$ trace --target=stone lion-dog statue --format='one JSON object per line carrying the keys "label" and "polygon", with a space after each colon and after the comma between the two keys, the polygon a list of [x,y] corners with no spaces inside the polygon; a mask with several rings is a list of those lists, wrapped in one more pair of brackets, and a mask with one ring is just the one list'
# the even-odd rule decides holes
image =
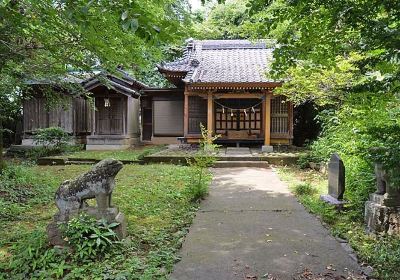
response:
{"label": "stone lion-dog statue", "polygon": [[[54,221],[49,225],[47,230],[50,242],[54,245],[63,245],[61,233],[58,227],[59,224],[68,222],[72,217],[83,212],[100,219],[105,219],[109,222],[117,222],[121,224],[121,227],[119,236],[123,238],[125,229],[124,218],[123,214],[116,207],[112,207],[111,202],[112,193],[115,187],[115,177],[123,166],[122,162],[114,159],[105,159],[94,165],[91,170],[79,176],[76,179],[64,181],[57,190],[55,194],[55,203],[59,211],[54,217]],[[88,206],[87,199],[96,199],[96,206]]]}
{"label": "stone lion-dog statue", "polygon": [[124,165],[120,161],[113,159],[105,159],[94,165],[92,169],[88,172],[79,176],[73,180],[68,180],[62,183],[55,194],[55,200],[57,207],[59,210],[60,220],[68,219],[69,215],[77,212],[88,205],[84,202],[89,199],[95,199],[96,201],[98,211],[105,210],[110,207],[112,193],[115,187],[115,177]]}

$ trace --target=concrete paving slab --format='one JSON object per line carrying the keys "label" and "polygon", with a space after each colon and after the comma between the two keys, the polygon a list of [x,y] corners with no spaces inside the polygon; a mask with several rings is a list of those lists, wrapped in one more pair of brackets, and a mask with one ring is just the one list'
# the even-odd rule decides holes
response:
{"label": "concrete paving slab", "polygon": [[229,169],[213,169],[214,178],[210,188],[210,195],[202,204],[200,209],[196,216],[184,243],[181,252],[182,260],[177,264],[170,278],[179,280],[194,279],[220,280],[227,279],[273,279],[267,277],[275,277],[275,279],[295,279],[306,270],[311,271],[315,274],[337,276],[346,276],[350,273],[361,274],[361,269],[355,260],[351,258],[341,244],[329,234],[316,217],[308,213],[290,192],[287,187],[271,169],[245,168],[233,168]]}

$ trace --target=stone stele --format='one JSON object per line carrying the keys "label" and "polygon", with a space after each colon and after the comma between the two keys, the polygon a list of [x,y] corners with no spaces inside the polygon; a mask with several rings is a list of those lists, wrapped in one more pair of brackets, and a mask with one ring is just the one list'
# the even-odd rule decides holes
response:
{"label": "stone stele", "polygon": [[[59,211],[55,214],[53,221],[48,225],[47,230],[49,240],[52,245],[65,246],[65,242],[62,237],[60,229],[60,224],[66,223],[73,217],[82,213],[85,213],[99,219],[105,219],[108,223],[116,222],[120,225],[114,229],[120,239],[126,238],[126,222],[123,213],[119,212],[118,208],[112,206],[111,201],[112,193],[115,187],[115,177],[124,165],[121,162],[114,159],[105,159],[94,165],[92,169],[88,172],[79,176],[73,180],[68,180],[62,183],[56,192],[55,197],[55,202]],[[96,206],[88,206],[86,200],[95,198]]]}
{"label": "stone stele", "polygon": [[328,194],[333,197],[339,200],[343,199],[343,197],[345,190],[345,167],[342,160],[340,158],[338,154],[334,153],[331,157],[330,161],[328,164]]}
{"label": "stone stele", "polygon": [[338,154],[334,153],[331,157],[330,161],[328,164],[328,195],[321,195],[320,199],[332,205],[341,206],[346,202],[342,201],[345,190],[345,167],[343,163]]}

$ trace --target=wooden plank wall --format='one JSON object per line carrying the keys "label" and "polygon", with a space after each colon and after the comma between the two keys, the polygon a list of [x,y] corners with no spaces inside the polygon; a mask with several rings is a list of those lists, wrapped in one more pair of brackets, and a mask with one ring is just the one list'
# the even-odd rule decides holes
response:
{"label": "wooden plank wall", "polygon": [[74,135],[85,134],[90,131],[89,121],[88,117],[90,108],[88,103],[85,99],[77,98],[71,98],[65,107],[60,106],[49,111],[46,106],[46,99],[43,97],[33,97],[27,100],[24,100],[23,105],[23,128],[24,133],[29,134],[40,128],[57,127],[61,127],[66,131]]}
{"label": "wooden plank wall", "polygon": [[200,134],[201,132],[200,127],[200,123],[201,123],[205,126],[207,126],[207,100],[198,96],[189,96],[188,105],[188,133],[191,134]]}

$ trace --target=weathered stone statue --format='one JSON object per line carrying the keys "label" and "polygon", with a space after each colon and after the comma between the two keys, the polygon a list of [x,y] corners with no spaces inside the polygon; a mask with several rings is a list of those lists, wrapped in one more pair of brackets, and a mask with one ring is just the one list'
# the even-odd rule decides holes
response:
{"label": "weathered stone statue", "polygon": [[[73,180],[68,180],[62,183],[56,192],[55,197],[55,202],[59,211],[54,217],[54,221],[48,225],[47,231],[51,245],[65,245],[59,227],[60,224],[68,222],[72,217],[82,213],[86,213],[98,219],[106,219],[109,223],[118,221],[119,225],[115,230],[119,238],[124,238],[126,235],[126,227],[124,215],[115,207],[112,207],[111,202],[112,193],[115,187],[115,177],[124,165],[119,161],[112,159],[105,159],[98,163],[88,172],[79,176]],[[96,199],[96,206],[89,206],[85,200]]]}
{"label": "weathered stone statue", "polygon": [[386,192],[386,187],[388,182],[388,178],[386,170],[384,170],[383,165],[380,163],[375,163],[375,167],[374,168],[376,180],[376,185],[377,189],[375,193],[379,195],[384,195]]}
{"label": "weathered stone statue", "polygon": [[394,178],[395,174],[400,174],[400,167],[388,171],[384,168],[382,163],[378,162],[375,162],[375,169],[376,185],[377,189],[375,193],[370,194],[369,201],[366,202],[365,207],[365,221],[367,226],[367,230],[371,232],[375,232],[393,234],[400,234],[400,186],[396,185]]}

